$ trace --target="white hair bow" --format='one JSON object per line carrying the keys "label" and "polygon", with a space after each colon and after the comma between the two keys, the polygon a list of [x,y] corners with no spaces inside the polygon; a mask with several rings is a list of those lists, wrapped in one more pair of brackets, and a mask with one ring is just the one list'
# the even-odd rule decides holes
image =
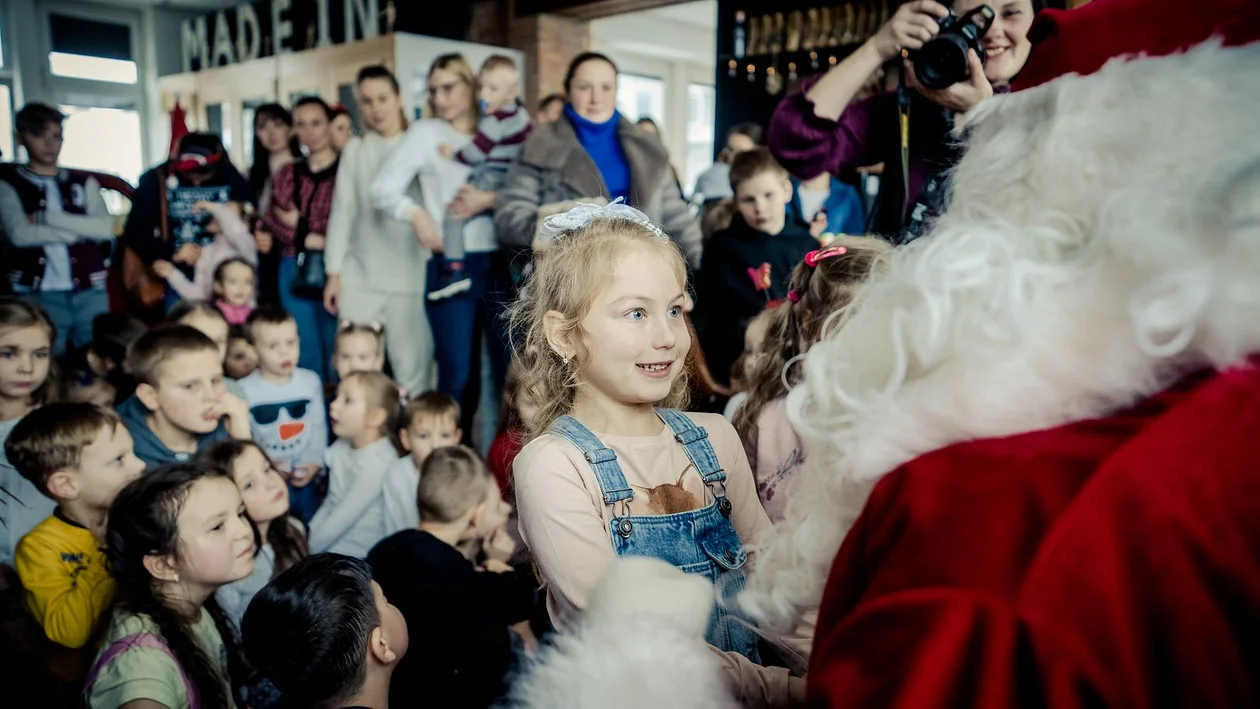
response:
{"label": "white hair bow", "polygon": [[663,238],[668,239],[667,235],[648,218],[643,212],[624,203],[624,198],[620,197],[602,206],[586,203],[580,203],[566,212],[546,217],[537,232],[536,241],[540,243],[547,243],[584,228],[594,221],[602,219],[625,219],[643,225]]}

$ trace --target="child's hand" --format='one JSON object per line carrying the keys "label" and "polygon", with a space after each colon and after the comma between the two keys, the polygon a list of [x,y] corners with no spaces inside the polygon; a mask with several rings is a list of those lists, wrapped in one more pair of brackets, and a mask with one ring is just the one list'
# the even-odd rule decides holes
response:
{"label": "child's hand", "polygon": [[442,144],[438,146],[438,150],[440,154],[443,158],[448,159],[452,158],[455,152],[453,148],[446,144]]}
{"label": "child's hand", "polygon": [[308,465],[295,467],[289,478],[290,484],[296,488],[304,488],[315,480],[322,467],[317,464],[312,464]]}
{"label": "child's hand", "polygon": [[202,213],[211,211],[213,203],[205,200],[201,200],[193,205],[193,213]]}
{"label": "child's hand", "polygon": [[226,392],[219,406],[219,414],[227,418],[226,426],[230,435],[235,439],[242,440],[247,440],[251,439],[249,405],[245,400]]}
{"label": "child's hand", "polygon": [[152,268],[155,274],[164,279],[169,279],[175,271],[175,267],[171,262],[163,260],[153,261]]}

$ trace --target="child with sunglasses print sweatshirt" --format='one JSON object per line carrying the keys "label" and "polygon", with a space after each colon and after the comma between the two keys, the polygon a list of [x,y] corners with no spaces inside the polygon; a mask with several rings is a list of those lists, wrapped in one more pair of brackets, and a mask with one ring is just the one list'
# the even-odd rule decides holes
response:
{"label": "child with sunglasses print sweatshirt", "polygon": [[264,306],[254,311],[247,320],[247,334],[258,354],[258,369],[240,381],[249,405],[252,436],[287,480],[290,492],[290,507],[293,515],[305,523],[310,521],[319,506],[318,486],[312,484],[323,470],[324,455],[328,445],[328,429],[322,383],[315,372],[297,367],[300,350],[296,324],[291,315],[277,306]]}

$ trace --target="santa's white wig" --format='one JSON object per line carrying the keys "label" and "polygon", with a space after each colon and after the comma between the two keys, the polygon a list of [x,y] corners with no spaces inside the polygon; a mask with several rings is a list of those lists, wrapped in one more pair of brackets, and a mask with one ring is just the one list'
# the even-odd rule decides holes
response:
{"label": "santa's white wig", "polygon": [[694,709],[734,709],[738,706],[725,680],[716,654],[706,645],[705,634],[716,597],[714,586],[703,576],[689,575],[659,559],[646,557],[624,557],[615,562],[599,583],[576,627],[558,633],[553,642],[515,681],[507,706],[521,709],[635,709],[675,707]]}
{"label": "santa's white wig", "polygon": [[1010,435],[1108,414],[1167,386],[1192,369],[1240,364],[1260,346],[1260,45],[1224,50],[1214,41],[1177,56],[1114,61],[1091,77],[1066,76],[1042,87],[987,101],[966,117],[967,150],[953,175],[953,202],[929,235],[892,255],[888,271],[868,282],[836,331],[807,354],[803,382],[788,398],[789,414],[808,450],[808,459],[776,538],[764,540],[744,606],[773,628],[788,629],[802,612],[818,604],[832,560],[878,478],[917,456],[962,441]]}

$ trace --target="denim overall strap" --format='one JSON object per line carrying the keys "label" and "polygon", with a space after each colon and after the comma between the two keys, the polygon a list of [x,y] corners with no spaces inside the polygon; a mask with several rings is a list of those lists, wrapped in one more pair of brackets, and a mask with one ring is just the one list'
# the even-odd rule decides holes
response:
{"label": "denim overall strap", "polygon": [[562,416],[551,425],[547,432],[561,436],[575,446],[591,465],[601,489],[605,505],[611,505],[620,501],[627,501],[633,498],[634,494],[623,474],[614,451],[606,446],[588,429],[575,419],[569,416]]}
{"label": "denim overall strap", "polygon": [[657,408],[655,413],[673,430],[675,439],[683,446],[685,452],[706,485],[726,481],[726,475],[708,439],[708,432],[703,428],[698,426],[686,415],[676,410]]}

